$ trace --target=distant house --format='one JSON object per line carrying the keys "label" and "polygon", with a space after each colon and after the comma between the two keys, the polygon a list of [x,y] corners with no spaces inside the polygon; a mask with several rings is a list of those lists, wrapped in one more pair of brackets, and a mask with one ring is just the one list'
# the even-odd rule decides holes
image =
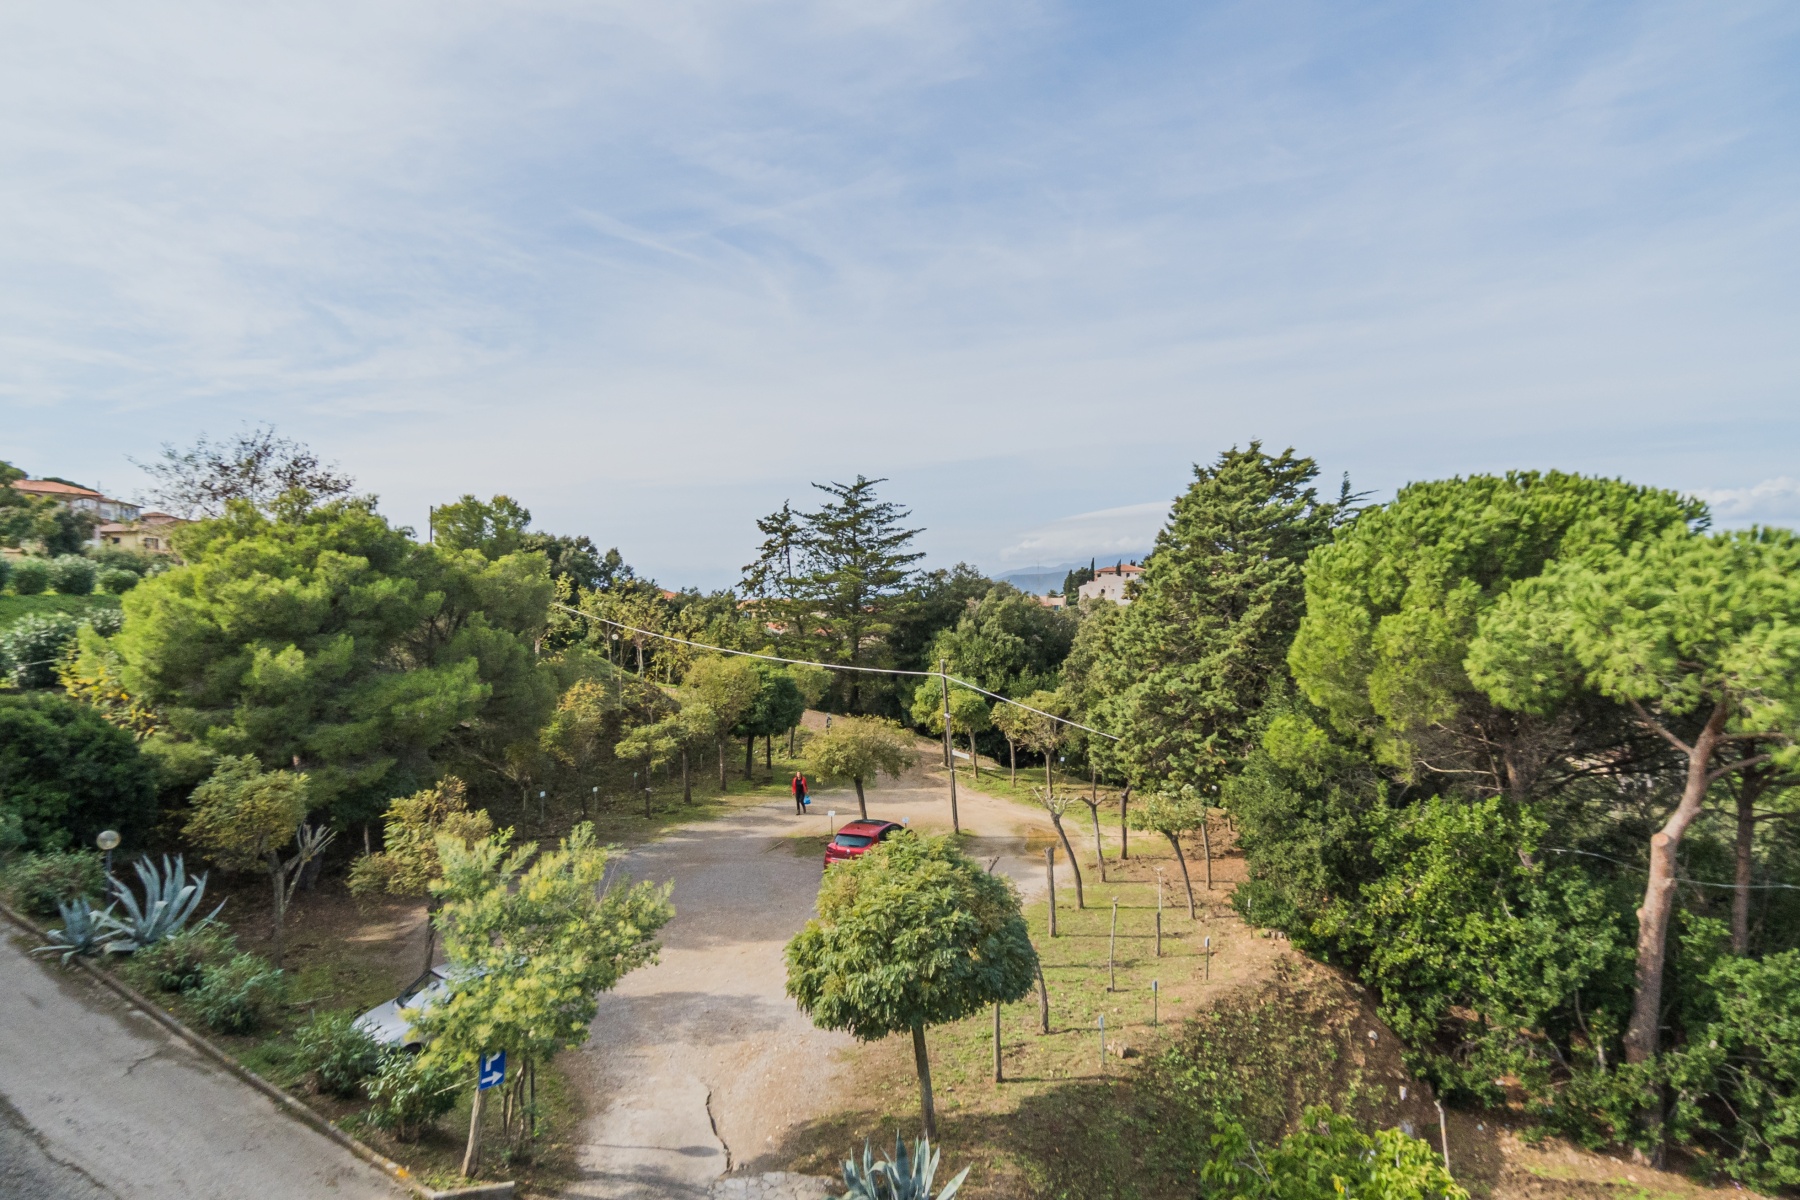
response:
{"label": "distant house", "polygon": [[1067,602],[1064,596],[1052,593],[1040,597],[1036,597],[1041,606],[1048,608],[1057,609],[1066,607]]}
{"label": "distant house", "polygon": [[92,489],[50,480],[34,479],[21,479],[13,482],[13,489],[35,496],[52,500],[74,509],[92,513],[103,522],[122,522],[135,521],[142,511],[138,505],[110,498]]}
{"label": "distant house", "polygon": [[169,554],[173,552],[170,536],[174,529],[189,522],[162,512],[152,510],[141,514],[136,520],[104,523],[96,528],[95,539],[99,545],[158,554]]}
{"label": "distant house", "polygon": [[1143,574],[1143,567],[1135,563],[1120,563],[1110,567],[1097,568],[1093,579],[1080,585],[1078,597],[1082,600],[1103,597],[1117,604],[1130,604],[1130,584]]}

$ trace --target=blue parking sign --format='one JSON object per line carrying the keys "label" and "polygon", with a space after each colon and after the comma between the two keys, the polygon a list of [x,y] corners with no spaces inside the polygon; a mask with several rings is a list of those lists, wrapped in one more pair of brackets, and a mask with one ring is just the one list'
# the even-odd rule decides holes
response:
{"label": "blue parking sign", "polygon": [[480,1056],[478,1067],[478,1090],[484,1091],[499,1086],[504,1082],[506,1066],[506,1052],[502,1050]]}

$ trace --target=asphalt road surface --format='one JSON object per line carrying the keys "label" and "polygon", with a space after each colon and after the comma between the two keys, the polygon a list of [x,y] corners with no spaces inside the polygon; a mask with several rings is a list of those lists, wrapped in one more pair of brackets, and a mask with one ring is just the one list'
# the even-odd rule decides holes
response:
{"label": "asphalt road surface", "polygon": [[0,924],[0,1195],[10,1200],[393,1200],[406,1194],[387,1176],[319,1133],[282,1113],[273,1102],[197,1052],[86,976],[24,953],[25,939],[9,924]]}

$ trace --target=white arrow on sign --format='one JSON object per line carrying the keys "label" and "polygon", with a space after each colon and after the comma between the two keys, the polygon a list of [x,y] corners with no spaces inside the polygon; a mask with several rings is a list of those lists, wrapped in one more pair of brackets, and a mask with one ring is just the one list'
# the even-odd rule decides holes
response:
{"label": "white arrow on sign", "polygon": [[478,1090],[484,1091],[500,1085],[504,1082],[506,1066],[506,1054],[504,1050],[480,1056],[478,1068]]}

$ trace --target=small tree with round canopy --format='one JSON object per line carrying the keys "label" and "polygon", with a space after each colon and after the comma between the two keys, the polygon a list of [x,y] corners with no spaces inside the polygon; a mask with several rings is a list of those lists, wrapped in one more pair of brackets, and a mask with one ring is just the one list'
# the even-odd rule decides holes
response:
{"label": "small tree with round canopy", "polygon": [[1035,983],[1037,962],[1015,888],[1009,880],[989,873],[957,849],[948,836],[923,837],[909,832],[898,834],[854,860],[832,867],[820,886],[817,916],[787,944],[788,992],[820,1028],[845,1030],[864,1042],[903,1032],[911,1032],[926,1137],[937,1137],[925,1031],[928,1026],[955,1021],[997,1004],[1023,999]]}
{"label": "small tree with round canopy", "polygon": [[[1207,806],[1203,798],[1192,788],[1183,788],[1173,793],[1151,793],[1144,795],[1130,816],[1133,827],[1163,834],[1174,848],[1182,873],[1191,920],[1196,917],[1196,906],[1190,874],[1180,842],[1181,835],[1195,829],[1206,830]],[[1211,878],[1210,849],[1208,842],[1207,873],[1209,887]]]}
{"label": "small tree with round canopy", "polygon": [[808,763],[813,772],[820,776],[850,780],[855,788],[861,817],[868,818],[864,784],[880,773],[896,778],[915,761],[909,737],[896,723],[872,717],[839,717],[831,727],[808,744]]}

